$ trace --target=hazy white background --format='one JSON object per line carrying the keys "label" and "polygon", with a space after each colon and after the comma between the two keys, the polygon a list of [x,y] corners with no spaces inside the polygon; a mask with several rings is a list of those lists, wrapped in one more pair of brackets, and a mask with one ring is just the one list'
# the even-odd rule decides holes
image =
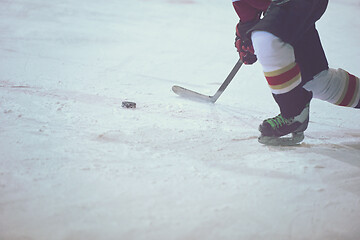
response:
{"label": "hazy white background", "polygon": [[[347,109],[314,100],[311,106],[311,120],[304,142],[298,147],[267,147],[257,143],[258,126],[264,118],[275,116],[278,112],[259,65],[243,66],[234,80],[215,105],[194,102],[178,97],[171,92],[171,85],[176,84],[210,95],[214,94],[237,60],[238,56],[233,45],[235,26],[238,20],[230,1],[208,0],[109,0],[105,1],[89,0],[0,0],[0,240],[121,239],[187,240],[252,239],[282,240],[327,239],[356,240],[360,235],[360,110]],[[360,7],[358,0],[332,0],[326,13],[318,25],[331,67],[341,67],[360,77],[360,23],[356,20]],[[125,100],[137,102],[137,109],[122,109],[120,103]]]}

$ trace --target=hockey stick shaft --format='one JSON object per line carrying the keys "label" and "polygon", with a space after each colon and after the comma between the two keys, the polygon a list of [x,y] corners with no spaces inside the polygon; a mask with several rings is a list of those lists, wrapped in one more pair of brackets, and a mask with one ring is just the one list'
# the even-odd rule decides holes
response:
{"label": "hockey stick shaft", "polygon": [[212,96],[212,102],[215,103],[220,96],[222,94],[233,79],[235,75],[236,75],[238,71],[241,67],[243,63],[241,59],[239,59],[227,77],[223,83],[219,88],[215,94],[216,95]]}
{"label": "hockey stick shaft", "polygon": [[225,80],[214,95],[212,96],[208,96],[188,89],[178,86],[173,86],[172,89],[175,93],[181,96],[186,97],[193,99],[205,101],[215,103],[217,100],[225,90],[241,67],[243,63],[240,58],[239,59]]}

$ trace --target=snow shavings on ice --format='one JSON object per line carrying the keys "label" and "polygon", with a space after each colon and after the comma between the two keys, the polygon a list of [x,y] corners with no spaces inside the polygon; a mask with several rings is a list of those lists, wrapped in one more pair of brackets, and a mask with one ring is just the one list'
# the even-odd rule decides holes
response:
{"label": "snow shavings on ice", "polygon": [[[233,46],[234,28],[238,20],[230,2],[214,0],[181,1],[149,0],[119,1],[112,0],[102,1],[19,0],[1,2],[0,11],[0,240],[97,239],[206,239],[331,240],[336,239],[357,240],[360,235],[360,110],[342,108],[315,100],[311,104],[311,118],[304,142],[296,147],[267,147],[257,143],[258,125],[263,119],[276,115],[278,110],[264,79],[259,64],[243,67],[215,105],[190,101],[175,95],[171,90],[172,85],[180,85],[208,95],[213,95],[235,63],[238,57]],[[358,23],[353,21],[358,3],[354,0],[330,2],[328,10],[318,25],[331,67],[341,67],[358,76],[359,70]],[[137,109],[121,108],[121,101],[137,102]]]}

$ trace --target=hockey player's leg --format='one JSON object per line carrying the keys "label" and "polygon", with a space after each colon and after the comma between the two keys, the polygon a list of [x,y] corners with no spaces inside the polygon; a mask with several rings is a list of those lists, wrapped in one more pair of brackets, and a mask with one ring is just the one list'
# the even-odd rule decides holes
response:
{"label": "hockey player's leg", "polygon": [[[296,143],[302,141],[303,137],[303,132],[307,128],[309,120],[309,106],[312,96],[312,92],[303,87],[305,83],[311,80],[313,76],[329,68],[327,62],[315,25],[315,22],[320,18],[325,11],[329,0],[319,0],[309,1],[296,0],[292,1],[273,1],[265,15],[253,29],[251,37],[258,60],[262,64],[265,75],[275,100],[280,108],[280,115],[266,120],[260,126],[261,136],[258,140],[262,143],[280,145],[285,145],[284,143]],[[289,139],[282,140],[283,136],[291,133],[293,136]]]}
{"label": "hockey player's leg", "polygon": [[[301,87],[301,75],[300,68],[296,62],[293,47],[289,44],[285,43],[273,34],[263,31],[256,31],[252,33],[252,39],[256,55],[263,68],[264,73],[274,97],[280,108],[281,113],[276,117],[264,120],[259,127],[261,134],[258,142],[273,145],[293,145],[303,140],[303,133],[306,129],[309,121],[309,103],[311,99],[311,94]],[[291,133],[293,137],[282,139],[281,137]]]}
{"label": "hockey player's leg", "polygon": [[342,69],[328,69],[318,74],[310,81],[304,85],[306,89],[313,92],[314,98],[316,98],[332,103],[336,105],[349,107],[360,108],[360,82],[359,78],[349,73]]}

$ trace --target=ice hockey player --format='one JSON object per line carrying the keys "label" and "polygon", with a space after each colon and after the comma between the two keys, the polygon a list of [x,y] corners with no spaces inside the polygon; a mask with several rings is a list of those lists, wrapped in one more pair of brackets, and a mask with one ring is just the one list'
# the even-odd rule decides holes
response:
{"label": "ice hockey player", "polygon": [[[338,105],[356,108],[360,108],[360,87],[358,78],[342,69],[333,69],[329,67],[315,24],[321,18],[327,7],[329,0],[233,0],[233,6],[240,19],[236,27],[236,34],[235,45],[244,64],[253,64],[258,60],[262,66],[264,74],[274,98],[280,109],[280,114],[275,117],[264,120],[259,127],[260,134],[259,142],[272,145],[292,145],[301,142],[304,137],[303,133],[307,128],[309,120],[309,107],[312,97]],[[285,136],[290,133],[290,137]]]}

